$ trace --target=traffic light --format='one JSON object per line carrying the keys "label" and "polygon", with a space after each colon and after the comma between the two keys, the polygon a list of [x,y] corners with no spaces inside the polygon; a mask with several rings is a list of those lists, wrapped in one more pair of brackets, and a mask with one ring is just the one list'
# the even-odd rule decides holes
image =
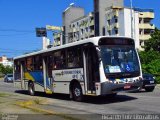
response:
{"label": "traffic light", "polygon": [[36,36],[39,37],[47,37],[47,32],[46,28],[36,28]]}

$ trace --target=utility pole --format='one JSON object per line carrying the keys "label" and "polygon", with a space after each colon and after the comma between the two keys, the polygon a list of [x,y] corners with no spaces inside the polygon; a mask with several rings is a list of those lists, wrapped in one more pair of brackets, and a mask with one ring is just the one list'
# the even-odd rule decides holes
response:
{"label": "utility pole", "polygon": [[130,4],[131,14],[131,38],[133,38],[133,12],[132,14],[133,10],[133,7],[132,0],[130,0]]}

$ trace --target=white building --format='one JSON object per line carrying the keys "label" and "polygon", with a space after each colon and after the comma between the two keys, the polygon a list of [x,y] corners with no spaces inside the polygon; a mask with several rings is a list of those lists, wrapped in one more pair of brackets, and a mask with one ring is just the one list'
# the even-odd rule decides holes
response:
{"label": "white building", "polygon": [[[154,11],[151,9],[146,9],[132,8],[134,9],[128,8],[123,6],[123,0],[113,0],[115,1],[109,0],[94,0],[95,5],[94,12],[92,12],[87,15],[80,14],[81,17],[76,16],[76,18],[73,17],[75,14],[79,14],[80,13],[75,11],[76,8],[79,11],[79,8],[72,6],[69,8],[71,9],[75,8],[71,12],[67,10],[67,16],[68,14],[72,16],[73,18],[68,21],[68,19],[65,19],[68,25],[64,24],[64,25],[68,26],[66,31],[66,29],[60,33],[54,35],[54,46],[58,46],[62,44],[63,43],[67,43],[74,42],[88,38],[101,35],[106,36],[121,36],[130,37],[134,39],[136,48],[140,50],[143,50],[143,46],[144,46],[146,41],[151,37],[150,35],[156,27],[152,23],[151,25],[151,20],[154,19]],[[63,42],[61,41],[63,40],[65,41],[65,37],[67,38],[67,42]],[[81,12],[84,9],[80,9]]]}
{"label": "white building", "polygon": [[152,23],[151,25],[151,21],[154,17],[154,15],[153,10],[147,9],[135,9],[131,10],[130,8],[119,7],[111,6],[113,7],[106,8],[106,15],[105,19],[106,19],[105,35],[120,36],[133,37],[131,38],[135,39],[136,48],[141,49],[143,49],[140,47],[144,46],[145,41],[149,39],[150,38],[150,34],[155,28],[155,27]]}
{"label": "white building", "polygon": [[5,66],[11,66],[9,67],[13,66],[13,62],[12,58],[7,58],[6,56],[2,56],[1,58],[0,56],[0,64],[3,64]]}

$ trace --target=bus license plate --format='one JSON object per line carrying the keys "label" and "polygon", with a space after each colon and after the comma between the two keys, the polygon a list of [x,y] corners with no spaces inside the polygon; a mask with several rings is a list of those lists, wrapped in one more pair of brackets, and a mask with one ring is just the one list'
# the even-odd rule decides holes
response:
{"label": "bus license plate", "polygon": [[126,85],[125,84],[124,89],[130,89],[132,87],[130,85]]}

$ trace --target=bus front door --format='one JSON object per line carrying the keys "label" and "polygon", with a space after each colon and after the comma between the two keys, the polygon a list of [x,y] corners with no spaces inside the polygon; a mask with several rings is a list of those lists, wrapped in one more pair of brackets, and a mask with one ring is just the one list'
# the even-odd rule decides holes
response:
{"label": "bus front door", "polygon": [[95,65],[95,54],[96,54],[94,49],[96,48],[90,46],[86,46],[84,49],[85,59],[84,66],[86,69],[86,79],[87,93],[90,94],[95,94],[95,88],[96,76],[95,78],[96,72],[96,66],[98,65]]}

